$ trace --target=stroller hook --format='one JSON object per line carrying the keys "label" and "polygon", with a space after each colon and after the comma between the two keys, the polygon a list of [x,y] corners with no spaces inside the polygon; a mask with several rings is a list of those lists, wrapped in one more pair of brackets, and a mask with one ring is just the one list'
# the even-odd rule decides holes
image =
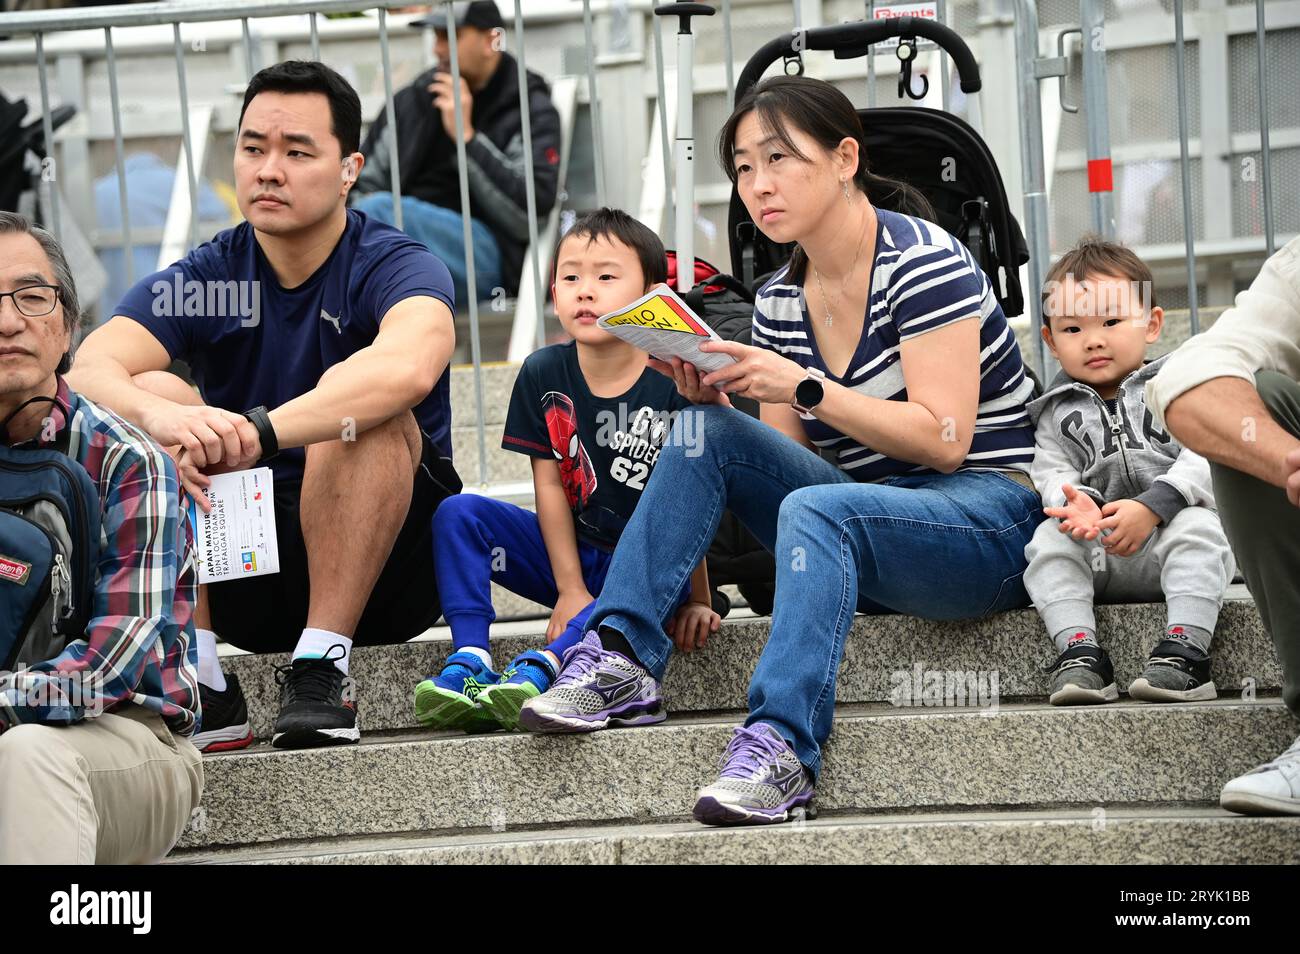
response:
{"label": "stroller hook", "polygon": [[928,77],[924,74],[920,75],[921,85],[920,92],[914,92],[911,85],[912,71],[912,62],[917,54],[915,37],[901,37],[896,53],[900,61],[900,71],[898,81],[898,97],[901,98],[905,95],[912,100],[920,100],[925,98],[928,93],[929,87]]}
{"label": "stroller hook", "polygon": [[797,53],[785,56],[783,67],[785,75],[790,76],[802,76],[804,73],[804,65],[801,56]]}

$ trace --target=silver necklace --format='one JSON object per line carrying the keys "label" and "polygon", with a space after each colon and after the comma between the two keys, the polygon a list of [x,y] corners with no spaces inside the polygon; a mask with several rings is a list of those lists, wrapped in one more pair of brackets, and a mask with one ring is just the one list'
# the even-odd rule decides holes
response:
{"label": "silver necklace", "polygon": [[[813,265],[814,276],[817,283],[822,300],[825,313],[824,324],[828,328],[833,326],[833,318],[829,300],[826,294],[818,269]],[[855,253],[854,262],[849,274],[841,283],[840,294],[836,300],[836,306],[842,297],[846,286],[855,274],[861,256],[861,252],[867,230],[864,228],[861,234],[858,247]]]}

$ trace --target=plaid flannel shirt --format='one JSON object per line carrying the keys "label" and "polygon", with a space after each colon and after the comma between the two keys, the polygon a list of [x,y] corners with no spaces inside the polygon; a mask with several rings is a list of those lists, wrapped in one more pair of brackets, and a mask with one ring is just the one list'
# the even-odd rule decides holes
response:
{"label": "plaid flannel shirt", "polygon": [[161,715],[175,733],[188,736],[195,730],[200,710],[197,674],[197,643],[191,616],[197,597],[197,564],[190,527],[175,466],[170,457],[143,431],[74,392],[60,376],[57,397],[70,411],[70,421],[57,411],[51,417],[58,425],[51,440],[32,441],[31,447],[58,444],[67,428],[67,455],[85,467],[98,491],[102,505],[100,550],[90,619],[85,638],[73,641],[56,657],[14,674],[0,675],[0,701],[7,720],[25,723],[68,724],[134,703]]}

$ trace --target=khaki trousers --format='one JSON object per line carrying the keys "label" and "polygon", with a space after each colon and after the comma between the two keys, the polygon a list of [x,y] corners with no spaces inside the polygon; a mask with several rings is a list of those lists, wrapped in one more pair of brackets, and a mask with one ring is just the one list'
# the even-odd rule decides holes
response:
{"label": "khaki trousers", "polygon": [[184,831],[200,801],[203,787],[202,757],[187,738],[173,735],[160,716],[131,703],[116,711],[69,726],[18,725],[0,734],[0,864],[116,864],[157,862],[169,852]]}

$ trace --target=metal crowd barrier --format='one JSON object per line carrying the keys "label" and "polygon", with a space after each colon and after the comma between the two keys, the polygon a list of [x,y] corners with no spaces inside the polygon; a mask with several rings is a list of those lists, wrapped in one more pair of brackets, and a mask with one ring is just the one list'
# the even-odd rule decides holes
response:
{"label": "metal crowd barrier", "polygon": [[[51,33],[102,28],[112,111],[114,150],[122,217],[121,238],[129,281],[134,279],[128,188],[113,28],[170,24],[181,103],[182,143],[188,189],[190,247],[198,244],[198,174],[189,109],[181,24],[228,20],[241,22],[246,75],[251,76],[259,66],[249,21],[271,16],[309,15],[312,57],[320,59],[319,15],[377,10],[394,215],[401,227],[401,195],[387,11],[373,0],[168,0],[158,3],[0,14],[0,35],[34,35],[45,136],[52,153],[54,143],[45,38]],[[1040,289],[1050,257],[1047,182],[1039,83],[1066,75],[1067,58],[1040,54],[1041,37],[1035,0],[1010,0],[1013,7],[1024,227],[1030,250],[1027,300],[1033,329],[1041,323]],[[1084,99],[1092,228],[1110,236],[1115,232],[1104,41],[1104,0],[1079,0],[1079,26],[1062,31],[1058,45],[1068,32],[1082,32]],[[1192,203],[1183,0],[1173,0],[1183,227],[1192,333],[1199,331],[1195,230]],[[527,98],[525,34],[521,0],[513,0],[513,24],[523,126],[525,173],[537,345],[543,344],[544,291]],[[1264,237],[1268,255],[1275,250],[1264,0],[1255,0]],[[582,0],[586,82],[592,126],[596,201],[606,202],[607,189],[592,0]],[[477,296],[471,293],[468,307],[475,390],[480,485],[488,484],[482,358]],[[465,118],[456,99],[455,116],[468,288],[475,289],[475,270],[463,134]],[[664,81],[662,34],[658,17],[651,15],[659,101],[659,138],[666,178],[672,166]],[[727,98],[734,101],[736,53],[746,60],[749,51],[733,49],[731,0],[721,0]],[[450,71],[459,82],[454,17],[449,15]],[[875,57],[867,56],[868,105],[875,106]],[[45,203],[55,235],[62,233],[58,200]],[[797,31],[805,24],[801,0],[792,0],[792,25]],[[943,108],[950,108],[947,57],[942,59]],[[1038,335],[1038,370],[1048,368],[1048,356]],[[937,19],[948,22],[945,0],[937,0]],[[873,17],[881,2],[865,0],[866,16]],[[451,14],[451,1],[439,4]]]}

